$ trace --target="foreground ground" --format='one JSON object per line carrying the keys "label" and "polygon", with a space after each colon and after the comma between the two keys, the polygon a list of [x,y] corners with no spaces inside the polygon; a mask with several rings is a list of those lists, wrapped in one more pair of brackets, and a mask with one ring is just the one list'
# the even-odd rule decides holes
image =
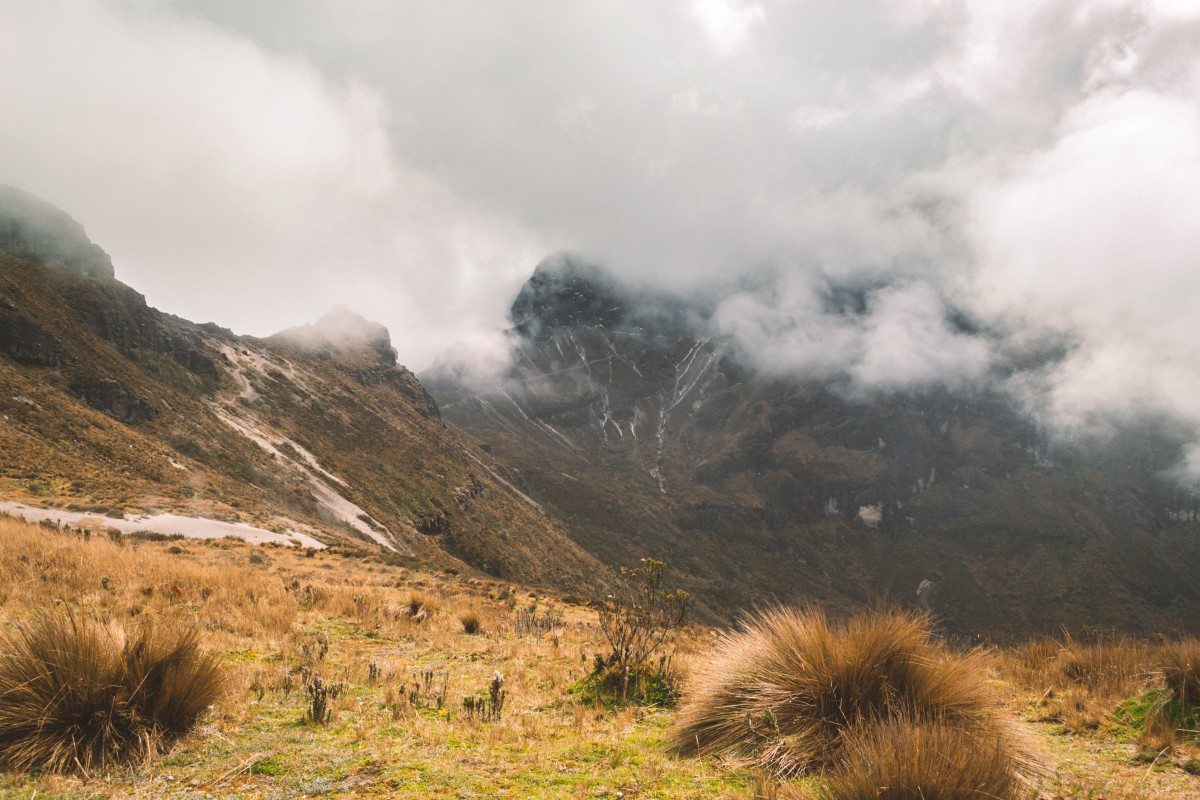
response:
{"label": "foreground ground", "polygon": [[[127,626],[143,622],[198,627],[229,673],[228,690],[200,729],[154,763],[87,776],[59,777],[0,773],[0,796],[17,798],[263,797],[753,798],[807,792],[805,783],[775,788],[749,770],[711,759],[675,758],[664,747],[672,712],[662,708],[605,708],[572,691],[604,644],[594,611],[530,589],[465,576],[420,573],[369,558],[223,540],[202,541],[87,535],[0,518],[0,619],[6,624],[51,609],[68,609]],[[991,677],[1016,722],[1031,731],[1048,769],[1031,798],[1200,798],[1195,747],[1185,741],[1158,756],[1101,711],[1094,720],[1066,713],[1020,675],[1014,655],[999,653]],[[464,707],[464,698],[484,697],[498,673],[506,697],[497,720],[484,720]],[[329,722],[314,724],[306,685],[315,674],[334,687]],[[696,629],[683,636],[674,664],[681,674],[705,653],[713,633]],[[478,621],[479,632],[465,633],[464,622]]]}

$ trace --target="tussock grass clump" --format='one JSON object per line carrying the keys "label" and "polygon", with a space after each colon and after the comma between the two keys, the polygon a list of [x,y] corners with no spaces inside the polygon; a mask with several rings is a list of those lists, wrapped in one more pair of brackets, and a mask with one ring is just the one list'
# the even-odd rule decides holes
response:
{"label": "tussock grass clump", "polygon": [[145,626],[130,636],[75,617],[49,616],[18,626],[0,639],[0,764],[17,771],[88,772],[98,768],[146,759],[191,730],[223,691],[224,677],[217,663],[201,653],[196,632],[166,633]]}
{"label": "tussock grass clump", "polygon": [[1097,692],[1117,696],[1127,696],[1139,690],[1153,670],[1156,659],[1155,648],[1149,642],[1123,637],[1107,637],[1091,643],[1082,644],[1068,638],[1062,646],[1055,663],[1060,683],[1080,685]]}
{"label": "tussock grass clump", "polygon": [[1024,796],[1022,779],[1014,768],[1015,761],[1005,738],[994,731],[963,728],[956,724],[934,719],[920,720],[909,717],[896,717],[849,731],[845,737],[843,759],[817,790],[820,800],[962,800],[966,798],[987,798],[991,800],[1012,800]]}
{"label": "tussock grass clump", "polygon": [[1038,705],[1045,709],[1039,720],[1060,723],[1066,731],[1081,734],[1105,728],[1115,720],[1120,724],[1133,723],[1137,729],[1154,721],[1147,709],[1157,703],[1161,712],[1186,726],[1200,697],[1200,642],[1193,637],[1175,641],[1148,641],[1112,634],[1081,642],[1066,634],[1062,640],[1042,639],[1027,643],[1003,656],[1006,672],[1020,684],[1041,694]]}
{"label": "tussock grass clump", "polygon": [[933,640],[926,615],[892,610],[857,615],[843,623],[833,624],[817,609],[772,608],[745,621],[740,631],[725,634],[712,658],[701,664],[685,689],[685,700],[672,735],[673,746],[683,753],[718,753],[749,760],[778,776],[834,767],[843,752],[847,729],[905,714],[917,720],[934,719],[968,729],[984,729],[996,721],[995,701],[986,684],[987,666],[981,653],[954,654]]}
{"label": "tussock grass clump", "polygon": [[474,610],[469,610],[459,614],[459,619],[464,633],[470,635],[477,635],[484,632],[484,627],[482,621],[478,612]]}
{"label": "tussock grass clump", "polygon": [[1160,656],[1160,667],[1165,686],[1171,690],[1176,699],[1190,706],[1200,706],[1200,639],[1189,637],[1181,640],[1167,643],[1162,646]]}
{"label": "tussock grass clump", "polygon": [[407,617],[412,621],[418,623],[423,621],[430,612],[430,601],[427,595],[421,592],[413,592],[409,593],[405,606]]}

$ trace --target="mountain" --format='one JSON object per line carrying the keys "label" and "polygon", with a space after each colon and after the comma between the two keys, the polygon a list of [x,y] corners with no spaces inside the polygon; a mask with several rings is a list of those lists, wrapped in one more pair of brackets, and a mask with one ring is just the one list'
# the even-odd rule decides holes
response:
{"label": "mountain", "polygon": [[930,608],[956,635],[996,635],[1114,626],[1143,631],[1200,628],[1200,528],[1197,496],[1158,477],[1179,455],[1179,443],[1162,424],[1131,429],[1106,447],[1086,448],[1054,444],[1002,394],[942,389],[856,399],[833,382],[762,375],[741,361],[731,343],[712,333],[703,301],[623,287],[601,269],[560,255],[542,263],[511,305],[513,365],[501,376],[483,385],[447,359],[422,376],[448,421],[480,440],[513,471],[522,490],[560,518],[574,543],[606,563],[628,563],[645,554],[664,559],[683,575],[684,584],[715,617],[773,601],[818,601],[834,607],[887,600]]}
{"label": "mountain", "polygon": [[197,529],[206,520],[248,526],[264,537],[323,542],[351,554],[367,554],[454,571],[481,571],[510,580],[589,592],[604,569],[598,560],[567,538],[560,523],[514,486],[504,467],[468,437],[444,424],[436,404],[410,371],[397,364],[386,328],[338,308],[317,322],[262,339],[237,335],[214,324],[196,324],[149,307],[142,295],[115,279],[111,260],[66,213],[15,189],[1,188],[0,199],[0,495],[2,506],[73,521],[87,514],[115,525]]}
{"label": "mountain", "polygon": [[[651,555],[667,561],[706,619],[726,619],[755,604],[815,600],[835,610],[886,599],[931,609],[950,632],[968,637],[1116,626],[1135,631],[1197,630],[1200,618],[1200,499],[1161,476],[1179,457],[1181,437],[1161,420],[1127,427],[1104,446],[1053,443],[1001,393],[946,388],[859,397],[833,381],[762,374],[710,325],[711,299],[628,286],[594,265],[563,255],[541,264],[511,304],[511,364],[488,379],[475,363],[447,357],[419,379],[398,363],[386,328],[339,307],[315,322],[260,339],[161,313],[116,278],[111,259],[68,214],[13,188],[0,188],[0,510],[70,521],[88,517],[108,526],[216,535],[235,529],[267,540],[328,545],[340,552],[542,585],[585,597],[597,591],[607,567]],[[836,299],[849,315],[862,305],[849,288]]]}

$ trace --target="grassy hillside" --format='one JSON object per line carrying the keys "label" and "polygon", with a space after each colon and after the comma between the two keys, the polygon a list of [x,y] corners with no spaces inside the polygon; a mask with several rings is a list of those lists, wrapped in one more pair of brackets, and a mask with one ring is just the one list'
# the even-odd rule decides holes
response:
{"label": "grassy hillside", "polygon": [[513,488],[488,454],[441,421],[436,406],[410,373],[369,346],[334,353],[299,347],[286,341],[238,337],[213,325],[195,325],[148,308],[139,294],[109,277],[83,277],[66,268],[0,256],[0,500],[114,515],[164,512],[248,523],[272,530],[295,530],[350,549],[388,552],[397,560],[581,590],[594,585],[602,567],[563,536],[560,524]]}
{"label": "grassy hillside", "polygon": [[[548,594],[501,582],[406,569],[374,558],[358,559],[236,542],[112,538],[0,519],[0,630],[40,615],[67,612],[135,630],[137,625],[198,629],[227,676],[226,691],[199,728],[156,761],[79,776],[0,773],[0,796],[17,798],[308,797],[719,798],[816,797],[824,785],[818,777],[775,781],[725,758],[672,756],[667,748],[674,709],[600,706],[571,691],[603,644],[595,612]],[[1136,663],[1119,682],[1092,683],[1087,670],[1065,668],[1094,651],[1038,643],[986,656],[990,665],[979,679],[1000,693],[998,712],[1029,733],[1048,769],[1023,796],[1045,798],[1200,798],[1200,778],[1188,774],[1200,752],[1184,735],[1166,749],[1139,733],[1122,710],[1145,691]],[[677,669],[685,675],[712,664],[712,633],[691,628],[678,643]],[[484,696],[498,671],[507,695],[498,721],[468,716],[463,698]],[[304,683],[316,674],[338,689],[327,725],[306,721],[312,706]],[[463,617],[479,620],[480,632],[464,633]]]}

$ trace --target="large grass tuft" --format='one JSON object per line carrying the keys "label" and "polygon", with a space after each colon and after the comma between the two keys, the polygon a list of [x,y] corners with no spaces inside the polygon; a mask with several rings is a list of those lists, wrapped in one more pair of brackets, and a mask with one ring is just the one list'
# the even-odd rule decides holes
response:
{"label": "large grass tuft", "polygon": [[1172,691],[1176,699],[1189,706],[1200,706],[1200,640],[1192,636],[1177,641],[1169,642],[1162,646],[1160,657],[1161,671],[1165,685]]}
{"label": "large grass tuft", "polygon": [[852,730],[845,738],[843,759],[817,790],[820,800],[964,800],[970,798],[993,800],[1013,800],[1024,795],[1022,779],[1015,770],[1009,744],[1002,735],[986,729],[965,729],[953,723],[898,717]]}
{"label": "large grass tuft", "polygon": [[0,764],[17,771],[80,772],[86,774],[100,767],[143,760],[192,729],[223,689],[223,675],[217,663],[200,653],[197,633],[191,631],[169,635],[145,626],[129,637],[76,617],[49,616],[19,625],[0,640]]}
{"label": "large grass tuft", "polygon": [[699,664],[685,692],[685,700],[672,736],[675,749],[687,753],[719,753],[748,760],[780,776],[835,766],[844,748],[848,729],[904,714],[918,720],[935,719],[967,729],[988,727],[995,719],[995,701],[986,684],[986,666],[981,653],[954,654],[933,640],[927,617],[913,612],[888,610],[855,616],[837,625],[816,609],[775,608],[748,619],[740,630],[726,635],[711,658]]}

